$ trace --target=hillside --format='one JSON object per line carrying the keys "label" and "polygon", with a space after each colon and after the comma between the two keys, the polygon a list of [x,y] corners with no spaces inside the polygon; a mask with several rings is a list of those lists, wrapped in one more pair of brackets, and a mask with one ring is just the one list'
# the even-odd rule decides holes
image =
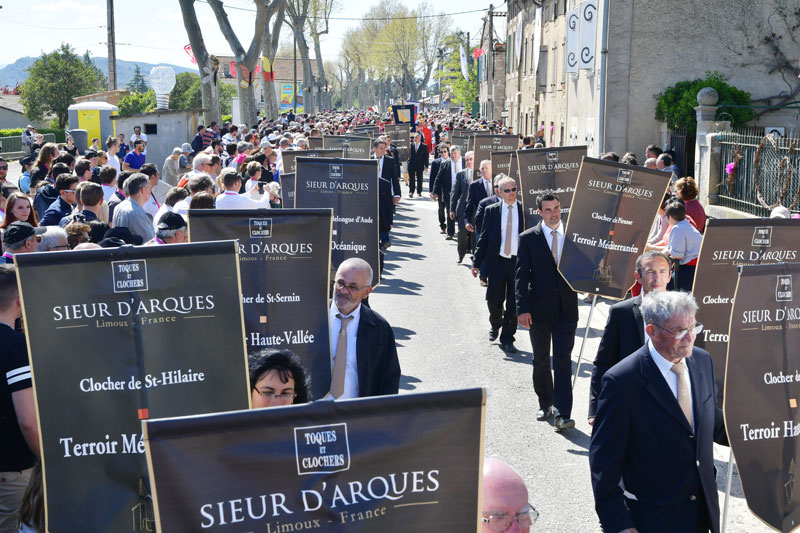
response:
{"label": "hillside", "polygon": [[[18,83],[24,81],[27,76],[25,69],[31,66],[37,58],[29,57],[24,57],[17,60],[13,63],[7,65],[0,69],[0,87],[7,85],[12,88]],[[132,80],[137,62],[127,61],[117,59],[117,69],[118,87],[123,88]],[[95,64],[103,73],[107,75],[108,67],[108,61],[106,57],[93,57],[92,59]],[[150,70],[157,64],[143,63],[138,63],[145,78],[148,78]],[[188,68],[175,65],[167,65],[172,67],[177,74],[183,72],[189,72],[198,73],[195,69]]]}

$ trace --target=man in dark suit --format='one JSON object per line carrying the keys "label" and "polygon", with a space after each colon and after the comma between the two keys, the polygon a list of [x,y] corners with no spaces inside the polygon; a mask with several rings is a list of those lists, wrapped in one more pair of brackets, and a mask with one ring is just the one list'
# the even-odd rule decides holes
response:
{"label": "man in dark suit", "polygon": [[427,146],[423,141],[422,134],[418,132],[414,137],[414,141],[410,146],[408,163],[409,185],[410,192],[408,196],[412,198],[416,189],[419,197],[421,197],[424,170],[428,168],[429,164],[429,154]]}
{"label": "man in dark suit", "polygon": [[648,343],[624,359],[605,374],[590,446],[590,464],[596,511],[604,531],[679,532],[718,532],[720,523],[712,443],[728,445],[722,411],[717,407],[713,367],[709,353],[692,345],[703,327],[695,321],[697,306],[691,293],[665,291],[646,295],[642,300],[641,309],[648,337]]}
{"label": "man in dark suit", "polygon": [[393,215],[394,211],[393,204],[395,182],[397,182],[397,191],[399,191],[399,180],[393,158],[386,155],[386,146],[385,142],[380,138],[374,141],[373,146],[374,153],[372,158],[378,160],[379,192],[379,229],[380,247],[383,251],[391,246],[391,242],[389,234],[393,223]]}
{"label": "man in dark suit", "polygon": [[[463,169],[460,148],[454,145],[450,150],[450,159],[442,162],[435,181],[432,196],[435,200],[439,201],[439,209],[442,210],[443,216],[448,214],[450,202],[450,195],[456,181],[457,174]],[[452,240],[455,232],[455,227],[454,220],[446,215],[446,224],[447,240]]]}
{"label": "man in dark suit", "polygon": [[[439,157],[435,159],[430,163],[429,185],[429,191],[432,198],[433,194],[435,183],[441,164],[449,158],[449,149],[446,145],[436,148],[439,153]],[[441,235],[446,233],[446,218],[445,214],[446,206],[444,206],[442,198],[438,202],[439,205],[438,214],[440,230]]]}
{"label": "man in dark suit", "polygon": [[479,234],[481,230],[486,208],[494,203],[501,201],[497,193],[497,179],[494,179],[493,194],[481,200],[478,204],[474,217],[473,222],[475,233]]}
{"label": "man in dark suit", "polygon": [[484,264],[485,273],[488,279],[486,297],[491,327],[488,340],[494,341],[500,332],[500,342],[503,349],[510,353],[518,352],[513,343],[517,327],[514,291],[515,268],[519,244],[519,236],[524,226],[522,207],[517,200],[516,184],[512,178],[505,176],[498,178],[498,193],[502,201],[494,204],[487,208],[483,227],[479,237],[472,268],[473,277],[478,277],[480,264]]}
{"label": "man in dark suit", "polygon": [[640,310],[642,296],[654,292],[665,291],[671,276],[669,259],[662,252],[646,252],[637,259],[634,277],[642,286],[642,294],[615,304],[610,307],[607,322],[594,363],[591,379],[588,421],[593,424],[597,409],[597,400],[600,394],[603,375],[613,366],[645,344],[644,322]]}
{"label": "man in dark suit", "polygon": [[361,302],[372,292],[373,272],[368,263],[361,258],[349,258],[341,263],[335,275],[334,291],[330,311],[330,333],[332,341],[332,380],[330,394],[334,399],[341,399],[392,394],[397,394],[401,372],[392,328],[384,318]]}
{"label": "man in dark suit", "polygon": [[475,234],[466,229],[466,222],[464,214],[467,201],[468,189],[472,179],[472,171],[473,151],[465,153],[465,168],[457,174],[455,187],[451,195],[449,217],[457,221],[458,225],[457,242],[458,257],[457,264],[461,263],[467,251],[472,251],[473,247],[473,241],[472,236]]}
{"label": "man in dark suit", "polygon": [[480,229],[475,227],[475,218],[479,203],[484,199],[490,196],[493,190],[492,179],[491,160],[484,160],[480,162],[479,169],[481,178],[474,180],[469,189],[467,204],[465,211],[466,220],[468,224],[466,229],[479,233]]}
{"label": "man in dark suit", "polygon": [[[533,352],[533,387],[538,397],[540,408],[536,416],[538,420],[546,420],[555,415],[554,427],[558,432],[573,428],[575,424],[571,417],[573,399],[571,384],[571,358],[578,318],[577,295],[568,285],[557,269],[564,243],[564,227],[561,221],[560,201],[554,193],[547,191],[537,197],[538,212],[542,219],[539,224],[523,233],[520,238],[516,277],[516,295],[520,326],[529,328]],[[553,375],[550,369],[550,352],[551,338],[553,350]]]}

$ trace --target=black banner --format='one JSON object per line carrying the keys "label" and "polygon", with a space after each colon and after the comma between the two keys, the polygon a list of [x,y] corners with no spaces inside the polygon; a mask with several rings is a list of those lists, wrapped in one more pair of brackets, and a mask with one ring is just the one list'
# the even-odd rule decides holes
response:
{"label": "black banner", "polygon": [[416,131],[417,121],[417,117],[416,106],[413,104],[406,104],[404,105],[392,105],[391,108],[395,124],[410,124],[412,131]]}
{"label": "black banner", "polygon": [[191,415],[248,408],[250,401],[237,252],[234,241],[210,243],[118,248],[52,253],[17,254],[16,259],[39,419],[47,526],[47,531],[69,532],[104,531],[153,531],[146,466],[140,419]]}
{"label": "black banner", "polygon": [[[457,146],[461,149],[462,159],[468,151],[472,151],[474,146],[474,136],[461,136],[453,135],[449,137],[451,146]],[[477,171],[479,166],[475,162],[475,171]]]}
{"label": "black banner", "polygon": [[562,221],[566,222],[568,217],[582,158],[587,152],[587,146],[574,146],[557,148],[520,150],[517,156],[518,171],[524,192],[523,199],[523,205],[526,221],[526,227],[534,227],[541,219],[537,212],[536,198],[547,189],[551,190],[558,195],[562,210]]}
{"label": "black banner", "polygon": [[388,135],[391,139],[392,145],[398,149],[401,162],[407,161],[410,153],[410,146],[412,142],[411,135],[411,128],[409,124],[401,124],[397,125],[384,125],[384,134]]}
{"label": "black banner", "polygon": [[332,225],[332,213],[330,209],[291,209],[233,210],[189,210],[189,229],[192,242],[238,239],[240,268],[246,339],[249,354],[267,348],[289,348],[299,356],[310,373],[313,400],[321,398],[329,391],[331,378],[328,303],[330,292],[330,244]]}
{"label": "black banner", "polygon": [[456,391],[388,396],[340,402],[326,402],[208,416],[144,422],[148,459],[154,482],[154,498],[161,531],[268,532],[300,531],[399,532],[479,531],[485,397],[482,388]]}
{"label": "black banner", "polygon": [[729,442],[735,456],[743,491],[749,508],[755,515],[774,529],[788,533],[800,527],[800,481],[797,477],[797,464],[800,457],[800,332],[800,263],[773,265],[744,265],[741,270],[730,319],[728,354],[725,377],[724,413]]}
{"label": "black banner", "polygon": [[759,218],[734,220],[708,219],[695,272],[693,291],[699,305],[697,320],[704,325],[704,329],[696,340],[696,344],[704,348],[712,355],[718,390],[717,405],[721,405],[724,392],[723,379],[728,348],[728,328],[738,275],[737,267],[750,264],[769,264],[800,261],[800,220]]}
{"label": "black banner", "polygon": [[372,149],[372,140],[370,136],[348,135],[338,135],[334,136],[326,135],[323,138],[323,147],[326,149],[337,149],[342,151],[344,158],[357,159],[369,159]]}
{"label": "black banner", "polygon": [[331,271],[334,275],[339,263],[350,257],[359,257],[367,261],[373,269],[373,286],[378,286],[380,279],[378,221],[378,160],[356,160],[321,158],[307,158],[299,157],[297,161],[298,175],[305,176],[296,182],[295,208],[333,208],[333,228],[331,242]]}
{"label": "black banner", "polygon": [[513,151],[519,149],[519,137],[516,135],[494,135],[487,133],[477,133],[473,136],[474,142],[471,148],[474,152],[474,158],[473,162],[474,170],[478,171],[481,160],[489,160],[491,152],[508,151]]}
{"label": "black banner", "polygon": [[290,150],[282,152],[283,168],[286,173],[295,173],[296,171],[295,161],[297,156],[306,157],[342,157],[342,149],[310,149],[308,150]]}
{"label": "black banner", "polygon": [[635,261],[643,252],[652,223],[669,184],[669,174],[640,167],[583,157],[565,231],[566,237],[558,268],[566,280],[575,291],[593,293],[621,301],[634,283]]}
{"label": "black banner", "polygon": [[373,125],[363,125],[361,126],[355,126],[353,129],[354,133],[364,135],[375,136],[380,133],[380,127]]}
{"label": "black banner", "polygon": [[281,196],[282,204],[283,208],[295,208],[295,194],[296,174],[291,173],[289,174],[284,174],[280,176]]}
{"label": "black banner", "polygon": [[308,148],[312,150],[319,150],[323,149],[323,141],[322,137],[308,137]]}

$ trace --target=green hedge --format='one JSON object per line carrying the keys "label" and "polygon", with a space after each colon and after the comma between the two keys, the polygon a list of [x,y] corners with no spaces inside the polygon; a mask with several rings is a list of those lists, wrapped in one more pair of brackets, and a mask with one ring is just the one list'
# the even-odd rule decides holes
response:
{"label": "green hedge", "polygon": [[[55,135],[56,143],[65,143],[65,129],[53,128],[41,128],[37,131],[42,134],[50,133]],[[24,128],[11,128],[9,129],[0,129],[0,137],[6,137],[21,136],[24,131]]]}

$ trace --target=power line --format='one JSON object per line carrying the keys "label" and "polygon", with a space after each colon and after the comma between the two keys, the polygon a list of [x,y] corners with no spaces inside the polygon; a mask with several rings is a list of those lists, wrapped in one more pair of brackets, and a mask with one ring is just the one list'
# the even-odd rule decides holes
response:
{"label": "power line", "polygon": [[[423,15],[392,17],[326,17],[322,16],[316,17],[312,15],[308,15],[307,18],[312,19],[321,18],[331,20],[356,21],[368,21],[372,20],[376,21],[387,20],[402,20],[419,19],[434,18],[457,15],[468,14],[487,11],[489,9],[478,9],[474,10],[464,11],[459,12],[435,14],[431,15]],[[255,9],[226,5],[223,6],[229,9],[257,13]],[[197,0],[198,2],[208,4],[207,0]]]}
{"label": "power line", "polygon": [[8,19],[4,18],[0,18],[0,21],[8,22],[22,26],[38,29],[67,31],[70,30],[85,30],[105,28],[105,26],[103,25],[87,27],[48,27],[32,25],[15,21]]}

